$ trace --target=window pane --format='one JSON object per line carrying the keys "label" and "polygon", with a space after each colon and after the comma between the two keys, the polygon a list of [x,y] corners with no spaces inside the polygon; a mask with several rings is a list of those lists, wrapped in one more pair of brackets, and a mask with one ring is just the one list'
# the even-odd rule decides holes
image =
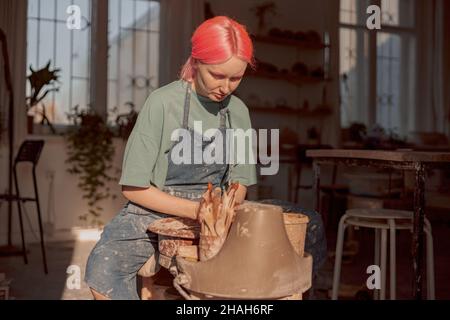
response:
{"label": "window pane", "polygon": [[356,25],[365,26],[367,16],[366,12],[367,8],[370,4],[370,0],[340,0],[340,22],[342,23]]}
{"label": "window pane", "polygon": [[[43,68],[50,60],[50,70],[60,69],[58,81],[53,86],[47,85],[40,91],[40,97],[49,89],[58,88],[58,91],[52,91],[34,108],[35,122],[39,122],[43,118],[41,113],[44,107],[47,118],[55,125],[69,123],[66,114],[73,106],[78,105],[82,108],[86,107],[89,101],[89,59],[90,51],[89,47],[90,37],[90,0],[34,0],[29,2],[28,11],[27,58],[27,65],[32,67],[35,71]],[[66,23],[68,15],[66,12],[67,6],[72,4],[80,6],[82,21],[80,30],[68,30]],[[31,94],[30,84],[27,82],[27,97]],[[27,68],[27,77],[32,73]]]}
{"label": "window pane", "polygon": [[[66,19],[70,16],[69,15],[67,12],[67,8],[72,4],[72,0],[57,0],[57,18],[60,20],[68,20]],[[82,12],[81,12],[82,14],[84,13]]]}
{"label": "window pane", "polygon": [[78,30],[73,33],[73,44],[72,55],[73,75],[76,77],[89,77],[89,69],[90,47],[90,28]]}
{"label": "window pane", "polygon": [[35,0],[30,0],[32,1],[28,1],[28,17],[37,17],[38,15],[38,13],[39,1]]}
{"label": "window pane", "polygon": [[405,133],[408,119],[408,110],[414,110],[413,105],[414,65],[413,47],[414,45],[412,37],[407,35],[400,36],[396,34],[382,33],[377,34],[377,123],[386,129],[390,129],[397,133]]}
{"label": "window pane", "polygon": [[379,33],[377,36],[377,123],[381,125],[385,128],[398,128],[399,122],[399,102],[400,80],[399,76],[400,44],[399,36],[385,33]]}
{"label": "window pane", "polygon": [[382,0],[381,2],[382,20],[382,24],[386,25],[406,27],[414,27],[415,0]]}
{"label": "window pane", "polygon": [[33,0],[37,2],[38,2],[38,16],[41,18],[50,19],[54,19],[54,14],[55,0]]}
{"label": "window pane", "polygon": [[340,5],[340,19],[341,23],[356,24],[357,20],[357,0],[341,0]]}
{"label": "window pane", "polygon": [[[108,91],[108,110],[116,109],[118,113],[129,113],[129,102],[134,103],[137,112],[143,105],[147,97],[158,85],[159,45],[159,2],[139,0],[109,0],[109,35],[108,76],[109,80]],[[117,114],[109,113],[109,121],[113,122]]]}
{"label": "window pane", "polygon": [[340,85],[341,107],[341,123],[343,127],[347,127],[353,122],[367,122],[367,110],[368,106],[367,93],[368,74],[367,35],[364,31],[354,30],[353,29],[341,28],[340,31]]}

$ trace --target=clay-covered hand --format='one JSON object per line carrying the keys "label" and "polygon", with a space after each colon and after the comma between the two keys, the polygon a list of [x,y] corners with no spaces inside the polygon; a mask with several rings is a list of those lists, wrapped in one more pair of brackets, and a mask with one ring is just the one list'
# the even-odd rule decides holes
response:
{"label": "clay-covered hand", "polygon": [[201,262],[207,260],[216,255],[222,246],[226,238],[235,215],[235,197],[236,191],[239,187],[239,183],[232,183],[227,190],[222,193],[221,188],[213,188],[212,184],[208,184],[208,189],[202,196],[199,209],[198,219],[201,227],[199,249]]}
{"label": "clay-covered hand", "polygon": [[[212,225],[210,221],[211,217],[213,213],[212,200],[211,202],[212,196],[212,184],[208,182],[208,187],[204,194],[202,195],[197,212],[197,219],[199,222],[201,226],[201,233],[205,232],[210,233],[211,231]],[[207,228],[208,230],[205,229]]]}

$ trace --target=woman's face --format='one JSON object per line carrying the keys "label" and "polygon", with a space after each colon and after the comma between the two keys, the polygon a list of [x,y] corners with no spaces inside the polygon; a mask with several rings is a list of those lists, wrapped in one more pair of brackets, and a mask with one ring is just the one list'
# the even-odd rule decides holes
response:
{"label": "woman's face", "polygon": [[196,71],[193,83],[193,89],[198,94],[209,98],[214,101],[222,101],[236,89],[240,83],[247,67],[247,62],[246,62],[234,56],[222,64],[205,64],[197,62],[196,67]]}

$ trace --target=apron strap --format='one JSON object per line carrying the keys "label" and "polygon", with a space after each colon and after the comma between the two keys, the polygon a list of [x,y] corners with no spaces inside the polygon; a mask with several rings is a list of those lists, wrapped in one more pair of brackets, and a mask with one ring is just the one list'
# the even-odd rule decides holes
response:
{"label": "apron strap", "polygon": [[191,88],[191,84],[189,81],[188,83],[185,98],[183,116],[183,122],[182,126],[184,129],[188,129],[188,125],[189,113],[190,106]]}
{"label": "apron strap", "polygon": [[226,128],[226,121],[227,115],[229,119],[229,112],[228,107],[222,107],[219,112],[220,114],[220,128]]}

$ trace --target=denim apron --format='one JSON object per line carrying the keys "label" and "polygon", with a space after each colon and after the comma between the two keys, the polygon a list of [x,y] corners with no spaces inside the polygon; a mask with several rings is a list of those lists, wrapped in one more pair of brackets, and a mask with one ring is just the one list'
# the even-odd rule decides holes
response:
{"label": "denim apron", "polygon": [[[137,291],[136,278],[137,272],[152,255],[157,254],[158,246],[158,236],[147,230],[149,224],[158,219],[169,216],[146,208],[129,201],[116,217],[106,225],[99,241],[91,252],[87,262],[85,280],[89,287],[112,299],[140,299]],[[212,183],[214,187],[224,188],[228,178],[227,152],[225,135],[227,118],[231,128],[227,107],[222,106],[220,110],[220,125],[218,129],[222,135],[223,149],[221,163],[203,164],[175,164],[172,160],[175,144],[167,151],[168,161],[168,169],[165,184],[162,190],[172,195],[183,198],[198,201],[206,190],[208,182]],[[207,139],[189,127],[189,117],[191,93],[191,84],[189,83],[186,90],[184,105],[182,128],[188,130],[191,143],[191,160],[194,160],[194,145],[201,146],[202,153],[208,146],[213,147],[214,137]]]}

